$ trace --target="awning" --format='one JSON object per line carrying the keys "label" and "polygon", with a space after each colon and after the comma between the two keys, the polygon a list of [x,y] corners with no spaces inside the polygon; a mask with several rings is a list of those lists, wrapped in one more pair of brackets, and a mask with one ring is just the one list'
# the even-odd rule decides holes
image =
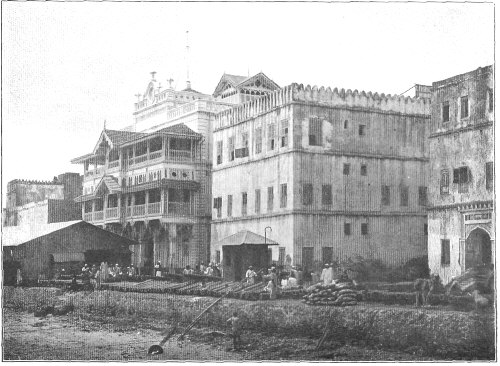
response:
{"label": "awning", "polygon": [[69,262],[83,262],[85,261],[85,257],[84,253],[78,252],[64,252],[60,253],[53,253],[54,260],[56,263]]}
{"label": "awning", "polygon": [[80,203],[96,199],[96,196],[93,194],[89,194],[87,195],[83,195],[79,196],[74,199],[75,202]]}
{"label": "awning", "polygon": [[279,245],[278,243],[268,238],[266,239],[265,237],[247,230],[243,230],[235,234],[228,236],[221,240],[215,243],[216,245],[225,246],[253,245]]}

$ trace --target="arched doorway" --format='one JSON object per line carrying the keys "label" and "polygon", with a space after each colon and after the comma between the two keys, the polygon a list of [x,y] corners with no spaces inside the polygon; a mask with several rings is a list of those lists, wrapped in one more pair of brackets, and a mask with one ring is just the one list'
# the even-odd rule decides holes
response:
{"label": "arched doorway", "polygon": [[466,241],[466,252],[465,265],[466,269],[473,267],[480,266],[492,263],[492,251],[490,235],[483,229],[479,228],[475,228],[469,235]]}

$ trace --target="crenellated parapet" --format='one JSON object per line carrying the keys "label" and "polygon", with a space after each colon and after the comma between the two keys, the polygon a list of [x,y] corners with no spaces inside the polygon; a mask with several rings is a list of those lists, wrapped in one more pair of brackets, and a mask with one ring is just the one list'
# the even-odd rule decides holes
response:
{"label": "crenellated parapet", "polygon": [[414,98],[381,93],[382,94],[348,89],[328,88],[293,83],[267,95],[253,100],[219,113],[215,128],[236,124],[290,103],[300,103],[320,106],[350,108],[354,109],[358,108],[405,114],[418,115],[430,115],[430,99],[426,98]]}
{"label": "crenellated parapet", "polygon": [[63,182],[56,181],[58,182],[50,181],[28,180],[22,179],[21,179],[16,179],[11,181],[7,184],[14,184],[18,183],[18,184],[37,185],[63,185]]}

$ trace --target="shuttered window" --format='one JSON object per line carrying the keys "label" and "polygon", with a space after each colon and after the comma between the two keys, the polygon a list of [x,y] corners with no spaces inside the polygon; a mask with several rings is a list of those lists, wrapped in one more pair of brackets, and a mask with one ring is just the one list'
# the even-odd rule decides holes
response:
{"label": "shuttered window", "polygon": [[261,204],[261,193],[260,189],[256,189],[255,192],[255,212],[256,214],[260,214]]}
{"label": "shuttered window", "polygon": [[228,195],[227,204],[227,215],[228,217],[232,217],[232,197],[233,199],[232,195]]}
{"label": "shuttered window", "polygon": [[382,205],[387,206],[391,205],[390,204],[390,187],[388,186],[382,186],[381,191],[381,201]]}
{"label": "shuttered window", "polygon": [[230,137],[229,136],[228,143],[228,157],[229,161],[233,161],[235,158],[235,153],[234,148],[235,150],[234,143],[234,136]]}
{"label": "shuttered window", "polygon": [[449,102],[447,101],[442,103],[442,122],[447,123],[445,122],[449,122],[449,116],[450,118],[449,111]]}
{"label": "shuttered window", "polygon": [[449,171],[445,169],[441,170],[440,189],[440,194],[442,195],[449,194]]}
{"label": "shuttered window", "polygon": [[247,214],[247,194],[248,193],[244,192],[242,194],[242,216],[246,216]]}
{"label": "shuttered window", "polygon": [[419,193],[418,200],[419,206],[426,206],[428,202],[427,201],[427,187],[423,186],[419,186],[418,189],[418,195]]}
{"label": "shuttered window", "polygon": [[274,150],[275,146],[275,125],[274,123],[270,123],[268,127],[268,149],[269,151]]}
{"label": "shuttered window", "polygon": [[318,118],[310,118],[309,121],[309,145],[314,146],[321,146],[322,144],[322,120]]}
{"label": "shuttered window", "polygon": [[469,107],[468,96],[464,96],[460,98],[461,108],[461,118],[467,118],[469,115]]}
{"label": "shuttered window", "polygon": [[488,190],[492,190],[494,185],[494,179],[493,162],[487,162],[485,166],[486,185],[486,189]]}
{"label": "shuttered window", "polygon": [[285,147],[288,146],[288,137],[289,127],[288,129],[289,124],[288,120],[282,120],[281,123],[280,135],[281,139],[281,147]]}
{"label": "shuttered window", "polygon": [[221,141],[217,141],[217,165],[218,165],[222,163],[223,149],[223,142]]}
{"label": "shuttered window", "polygon": [[331,205],[332,203],[332,185],[328,184],[326,185],[322,185],[322,204],[325,205]]}
{"label": "shuttered window", "polygon": [[280,189],[280,207],[282,208],[286,208],[287,204],[287,184],[285,183],[286,184],[281,184]]}
{"label": "shuttered window", "polygon": [[257,128],[255,131],[255,154],[258,154],[262,152],[262,128]]}
{"label": "shuttered window", "polygon": [[441,242],[441,265],[445,266],[450,264],[450,240],[446,239],[442,239]]}
{"label": "shuttered window", "polygon": [[308,183],[303,185],[303,198],[302,196],[303,205],[312,205],[313,201],[313,184]]}
{"label": "shuttered window", "polygon": [[273,187],[268,187],[268,195],[267,208],[268,212],[271,212],[273,210],[274,196],[274,192]]}
{"label": "shuttered window", "polygon": [[404,207],[408,206],[408,202],[409,190],[408,186],[400,186],[400,206],[404,206]]}

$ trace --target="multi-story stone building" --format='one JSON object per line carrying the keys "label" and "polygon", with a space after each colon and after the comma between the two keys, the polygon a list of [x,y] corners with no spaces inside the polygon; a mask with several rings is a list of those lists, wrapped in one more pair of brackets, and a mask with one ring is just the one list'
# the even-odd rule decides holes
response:
{"label": "multi-story stone building", "polygon": [[389,265],[399,265],[413,257],[424,256],[427,252],[427,171],[429,162],[428,133],[430,100],[426,98],[414,98],[314,87],[293,84],[275,92],[219,113],[214,127],[213,174],[212,246],[211,259],[224,261],[224,250],[217,244],[225,238],[244,229],[267,237],[279,243],[279,247],[273,247],[272,259],[281,263],[300,265],[310,270],[317,264],[359,256],[382,260]]}
{"label": "multi-story stone building", "polygon": [[431,272],[438,274],[444,283],[448,283],[452,277],[459,275],[469,268],[493,263],[495,251],[493,156],[494,137],[493,132],[494,112],[493,85],[493,66],[489,66],[433,83],[432,88],[430,149],[430,166],[429,187],[430,205],[428,218],[429,228],[428,253]]}
{"label": "multi-story stone building", "polygon": [[123,234],[139,241],[133,250],[133,263],[139,267],[151,267],[156,260],[173,269],[208,261],[210,248],[212,130],[217,113],[239,102],[233,98],[235,94],[243,94],[252,97],[271,91],[266,87],[278,87],[261,73],[249,78],[226,75],[222,77],[214,96],[203,94],[191,89],[189,81],[186,89],[177,92],[171,88],[161,90],[153,72],[153,77],[135,105],[134,124],[121,131],[104,129],[91,153],[72,160],[84,165],[84,195],[76,200],[82,203],[82,211],[84,220]]}
{"label": "multi-story stone building", "polygon": [[76,220],[81,219],[80,208],[74,203],[74,198],[82,194],[82,177],[77,173],[65,173],[57,176],[51,181],[24,180],[18,179],[8,182],[7,186],[6,203],[6,207],[3,211],[3,226],[18,226],[44,224]]}

